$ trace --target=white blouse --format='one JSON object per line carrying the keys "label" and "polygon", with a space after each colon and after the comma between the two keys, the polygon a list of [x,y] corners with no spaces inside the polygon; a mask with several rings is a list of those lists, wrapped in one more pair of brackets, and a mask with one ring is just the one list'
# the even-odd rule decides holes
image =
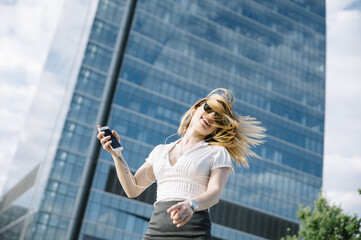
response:
{"label": "white blouse", "polygon": [[170,163],[169,158],[169,152],[179,140],[178,140],[169,144],[162,144],[155,147],[146,160],[153,168],[154,174],[157,181],[157,199],[155,204],[160,201],[169,201],[191,199],[206,191],[210,175],[212,170],[223,167],[229,168],[233,173],[233,166],[231,158],[228,152],[224,147],[208,145],[205,141],[201,141],[183,154],[172,167]]}

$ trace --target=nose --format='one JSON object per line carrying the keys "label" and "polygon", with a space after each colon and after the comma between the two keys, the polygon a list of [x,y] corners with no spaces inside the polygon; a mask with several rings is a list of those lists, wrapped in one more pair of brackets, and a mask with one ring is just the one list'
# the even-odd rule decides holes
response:
{"label": "nose", "polygon": [[210,112],[212,113],[208,113],[208,117],[209,116],[214,118],[215,116],[215,112]]}
{"label": "nose", "polygon": [[212,113],[207,113],[207,118],[208,118],[213,122],[215,118],[215,112],[210,112]]}

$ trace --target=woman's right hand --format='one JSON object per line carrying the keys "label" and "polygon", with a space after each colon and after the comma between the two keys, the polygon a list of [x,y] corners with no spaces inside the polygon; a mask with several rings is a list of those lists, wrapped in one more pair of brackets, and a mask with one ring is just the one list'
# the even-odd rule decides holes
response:
{"label": "woman's right hand", "polygon": [[[107,151],[112,154],[116,154],[115,150],[114,152],[110,145],[112,142],[113,141],[109,141],[111,137],[112,136],[104,136],[105,132],[101,131],[100,129],[100,125],[98,125],[97,130],[98,130],[98,134],[97,137],[102,145],[103,149]],[[117,140],[120,141],[120,140],[119,136],[115,130],[112,130],[112,133]]]}

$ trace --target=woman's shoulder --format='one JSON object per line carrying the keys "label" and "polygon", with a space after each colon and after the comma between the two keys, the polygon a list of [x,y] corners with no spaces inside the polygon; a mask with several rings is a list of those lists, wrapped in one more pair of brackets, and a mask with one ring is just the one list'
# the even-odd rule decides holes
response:
{"label": "woman's shoulder", "polygon": [[223,146],[207,144],[207,146],[205,148],[206,151],[211,155],[215,157],[221,156],[226,157],[229,155],[228,150],[224,147]]}
{"label": "woman's shoulder", "polygon": [[160,144],[158,145],[153,148],[153,152],[158,152],[162,150],[162,148],[163,150],[166,145],[164,144]]}
{"label": "woman's shoulder", "polygon": [[234,172],[234,167],[232,161],[232,159],[226,147],[221,146],[217,145],[210,145],[212,154],[212,165],[211,170],[213,170],[217,168],[224,167],[229,168],[231,172]]}
{"label": "woman's shoulder", "polygon": [[211,151],[214,152],[222,152],[227,151],[226,147],[221,146],[217,145],[207,144],[207,148]]}
{"label": "woman's shoulder", "polygon": [[157,157],[158,156],[163,154],[165,150],[165,146],[167,145],[163,144],[158,144],[160,145],[156,145],[151,151],[148,158],[151,159],[156,159]]}
{"label": "woman's shoulder", "polygon": [[161,151],[169,149],[170,147],[176,143],[176,141],[173,142],[165,144],[160,144],[156,145],[153,149],[153,151]]}

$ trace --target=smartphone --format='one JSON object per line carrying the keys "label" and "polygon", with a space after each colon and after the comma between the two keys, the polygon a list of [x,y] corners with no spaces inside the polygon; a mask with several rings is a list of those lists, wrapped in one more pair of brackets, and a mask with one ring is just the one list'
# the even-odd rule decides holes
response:
{"label": "smartphone", "polygon": [[104,136],[106,137],[107,136],[111,136],[110,140],[112,141],[111,146],[111,148],[115,151],[122,151],[123,149],[122,145],[121,144],[115,137],[112,133],[109,127],[107,126],[102,126],[104,127],[100,127],[100,131],[101,131],[105,132]]}

